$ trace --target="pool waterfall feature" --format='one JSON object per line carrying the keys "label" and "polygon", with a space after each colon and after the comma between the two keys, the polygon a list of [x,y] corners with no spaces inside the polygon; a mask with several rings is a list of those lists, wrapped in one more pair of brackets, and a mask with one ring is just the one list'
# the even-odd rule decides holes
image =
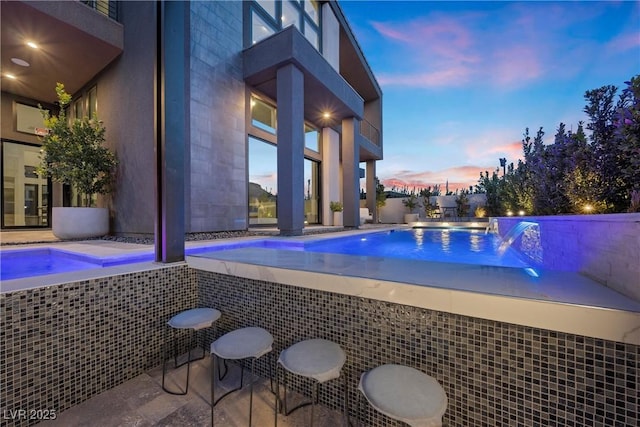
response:
{"label": "pool waterfall feature", "polygon": [[[514,226],[502,237],[502,241],[498,249],[498,253],[504,254],[514,241],[522,236],[525,231],[533,227],[538,227],[538,223],[529,221],[520,221]],[[539,244],[539,238],[538,241]]]}
{"label": "pool waterfall feature", "polygon": [[[83,280],[0,293],[0,382],[0,398],[4,410],[53,408],[60,412],[159,365],[166,320],[178,311],[196,306],[214,306],[223,312],[217,335],[241,326],[263,325],[275,335],[275,352],[306,336],[321,336],[345,345],[350,398],[355,399],[358,374],[379,364],[391,362],[408,364],[435,376],[443,385],[450,399],[445,421],[452,427],[476,425],[640,425],[640,416],[637,411],[640,358],[640,315],[634,312],[532,301],[425,288],[391,282],[266,268],[239,262],[217,262],[191,257],[188,264],[160,266]],[[576,248],[601,249],[598,259],[627,268],[613,278],[621,278],[637,264],[640,214],[626,220],[589,218],[580,225],[577,218],[540,221],[540,233],[546,240],[549,230],[563,237],[556,242],[573,242],[558,259],[593,269],[591,254],[574,260],[568,259]],[[593,326],[610,326],[611,338],[594,336],[595,327],[578,334],[565,331],[561,328],[591,322],[590,315],[610,316]],[[394,426],[366,408],[358,414],[365,426]],[[474,311],[483,308],[491,311],[502,300],[507,321],[486,318]],[[320,396],[321,402],[332,407],[340,404],[332,399],[341,395],[331,388]],[[34,422],[2,420],[1,426],[28,426]],[[546,321],[549,327],[530,326],[519,317],[527,317],[531,321]],[[625,244],[625,251],[611,252],[609,246]],[[514,223],[502,223],[499,228],[507,231]],[[637,273],[626,281],[637,286]],[[416,296],[421,292],[430,292],[425,300]],[[265,365],[259,365],[260,375],[266,375]],[[350,294],[344,293],[345,286],[351,286]],[[209,264],[200,266],[193,259]]]}
{"label": "pool waterfall feature", "polygon": [[[509,232],[523,222],[533,222],[538,225],[526,228],[521,236],[510,244],[540,267],[558,271],[576,271],[640,303],[640,225],[640,213],[624,214],[547,216],[537,217],[509,217],[491,218],[488,227],[507,240]],[[521,237],[528,231],[532,233],[525,239]]]}

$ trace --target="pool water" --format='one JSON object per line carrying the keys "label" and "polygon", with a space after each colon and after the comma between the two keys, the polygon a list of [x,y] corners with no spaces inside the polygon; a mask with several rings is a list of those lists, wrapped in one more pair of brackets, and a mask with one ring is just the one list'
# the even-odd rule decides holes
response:
{"label": "pool water", "polygon": [[[209,252],[217,252],[245,247],[355,255],[455,263],[524,268],[532,267],[515,250],[508,248],[503,254],[499,249],[501,240],[496,234],[485,234],[484,231],[452,229],[411,229],[368,233],[345,237],[325,238],[308,241],[285,239],[268,239],[245,242],[235,242],[190,248],[186,250],[186,256]],[[154,256],[152,252],[101,257],[51,248],[0,251],[0,280],[8,280],[59,273],[92,269],[152,260]]]}
{"label": "pool water", "polygon": [[485,234],[484,230],[436,229],[421,229],[417,228],[410,230],[397,230],[347,237],[326,240],[305,245],[304,251],[354,255],[373,256],[418,260],[510,267],[527,268],[531,265],[521,257],[516,250],[509,248],[503,253],[499,249],[502,240],[495,234]]}
{"label": "pool water", "polygon": [[145,254],[141,256],[130,257],[122,256],[100,258],[90,255],[50,248],[41,248],[39,249],[32,249],[0,251],[0,280],[8,280],[52,274],[93,269],[130,263],[154,259],[152,254]]}

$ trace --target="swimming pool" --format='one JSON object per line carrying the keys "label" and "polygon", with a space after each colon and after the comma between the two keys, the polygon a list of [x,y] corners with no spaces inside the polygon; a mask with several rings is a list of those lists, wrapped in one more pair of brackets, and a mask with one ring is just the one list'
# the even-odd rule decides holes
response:
{"label": "swimming pool", "polygon": [[0,251],[0,280],[8,280],[68,272],[100,268],[120,265],[138,262],[149,261],[153,259],[153,253],[146,253],[101,257],[83,253],[48,247],[42,248],[16,249]]}
{"label": "swimming pool", "polygon": [[[442,229],[413,229],[411,230],[392,230],[355,235],[334,237],[316,236],[308,240],[297,239],[270,238],[246,241],[208,243],[187,248],[186,255],[194,255],[243,248],[265,248],[294,251],[329,253],[348,255],[375,256],[404,259],[508,267],[526,268],[530,266],[511,247],[504,253],[499,252],[500,237],[476,230]],[[45,248],[4,250],[0,252],[0,280],[8,280],[67,272],[85,270],[154,260],[153,251],[147,250],[132,254],[125,254],[106,256],[96,256],[84,253],[50,247]]]}
{"label": "swimming pool", "polygon": [[409,230],[393,230],[362,235],[315,241],[304,245],[304,251],[317,252],[405,259],[505,267],[527,268],[532,266],[517,251],[509,247],[504,252],[499,249],[503,239],[492,233],[486,235],[484,231],[459,229],[425,229],[418,228]]}

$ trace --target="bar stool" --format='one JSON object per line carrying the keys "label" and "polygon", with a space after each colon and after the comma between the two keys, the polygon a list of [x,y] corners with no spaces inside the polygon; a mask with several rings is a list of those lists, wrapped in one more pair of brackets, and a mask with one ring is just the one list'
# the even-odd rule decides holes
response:
{"label": "bar stool", "polygon": [[[281,352],[278,362],[284,369],[284,392],[283,407],[285,416],[304,406],[311,405],[311,420],[309,425],[313,427],[315,405],[318,401],[318,385],[340,377],[342,368],[346,360],[346,356],[340,345],[325,339],[309,339],[292,345]],[[288,411],[287,405],[287,372],[315,380],[311,402],[304,402]],[[344,385],[344,392],[343,411],[346,421],[347,402],[346,377],[343,375]],[[277,387],[276,393],[279,398],[279,381]]]}
{"label": "bar stool", "polygon": [[359,389],[374,409],[391,418],[404,422],[413,427],[442,427],[442,417],[446,411],[447,405],[447,395],[436,379],[410,367],[392,364],[380,366],[362,374],[359,385]]}
{"label": "bar stool", "polygon": [[[262,356],[272,351],[273,338],[271,334],[263,328],[257,327],[244,327],[230,332],[220,337],[211,344],[210,352],[212,357],[211,374],[211,425],[214,426],[214,408],[217,403],[230,394],[243,388],[243,379],[244,369],[241,369],[240,385],[232,390],[225,393],[216,400],[215,397],[215,361],[216,357],[226,360],[239,360],[251,358],[251,374],[253,377],[255,361]],[[249,427],[251,427],[252,417],[253,383],[253,378],[250,383]]]}
{"label": "bar stool", "polygon": [[[196,345],[194,337],[203,329],[213,326],[214,322],[220,318],[221,312],[212,308],[196,308],[183,311],[173,316],[167,323],[173,332],[174,354],[174,370],[180,367],[187,363],[186,385],[184,391],[176,391],[168,389],[165,385],[166,365],[166,344],[163,360],[163,366],[162,387],[165,392],[176,395],[185,395],[188,391],[189,383],[190,365],[192,361],[199,360],[204,358],[205,352],[204,346],[200,345],[202,352],[202,356],[196,359],[192,359],[191,354],[193,349]],[[179,365],[177,361],[176,334],[178,330],[191,330],[191,345],[189,349],[187,360]]]}

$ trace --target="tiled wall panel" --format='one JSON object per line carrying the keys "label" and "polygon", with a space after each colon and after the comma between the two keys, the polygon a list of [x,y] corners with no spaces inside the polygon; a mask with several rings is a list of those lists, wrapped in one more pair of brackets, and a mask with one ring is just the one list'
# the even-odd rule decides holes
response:
{"label": "tiled wall panel", "polygon": [[[182,265],[151,271],[0,295],[0,397],[2,409],[55,409],[60,412],[160,364],[166,333],[165,322],[173,313],[196,306],[214,306],[224,313],[218,324],[218,334],[243,326],[256,325],[269,329],[276,339],[274,357],[285,347],[305,338],[322,337],[336,341],[348,352],[346,366],[352,415],[356,415],[357,383],[360,373],[385,362],[411,365],[435,377],[444,386],[450,400],[445,419],[449,426],[625,426],[640,425],[638,394],[640,347],[631,345],[433,311],[350,296],[206,272],[196,272]],[[360,416],[364,425],[377,427],[399,425],[373,412],[363,401]],[[339,381],[321,387],[321,401],[336,408],[342,396]],[[267,375],[266,359],[257,366],[262,375]],[[29,425],[2,419],[1,426]],[[297,390],[307,390],[309,384],[296,383]]]}
{"label": "tiled wall panel", "polygon": [[242,67],[243,2],[233,1],[195,1],[190,3],[190,56],[189,60],[190,100],[190,116],[189,164],[187,190],[187,232],[205,232],[213,230],[245,230],[247,226],[246,140],[245,121],[245,86]]}
{"label": "tiled wall panel", "polygon": [[[635,300],[640,302],[640,213],[593,215],[552,215],[544,217],[502,217],[498,219],[500,235],[504,237],[517,227],[522,220],[537,223],[533,228],[537,230],[539,243],[536,254],[541,259],[533,264],[554,270],[577,271]],[[527,241],[516,234],[512,246],[518,249],[525,254],[531,253],[531,249],[524,248]]]}
{"label": "tiled wall panel", "polygon": [[59,413],[93,396],[118,385],[160,364],[167,336],[166,321],[178,311],[196,306],[198,296],[194,271],[184,265],[173,267],[4,294],[0,295],[0,407],[2,411],[1,426],[30,425],[28,421],[12,421],[9,411],[22,409],[27,411],[52,409]]}
{"label": "tiled wall panel", "polygon": [[[243,326],[261,326],[271,331],[275,339],[275,356],[284,348],[302,339],[319,337],[332,340],[342,345],[347,353],[346,371],[350,391],[351,411],[355,416],[358,378],[362,372],[384,363],[396,363],[410,365],[435,377],[443,386],[450,400],[445,419],[450,427],[490,426],[640,426],[638,411],[640,347],[636,346],[440,312],[332,293],[206,272],[197,272],[202,304],[215,307],[224,312],[218,327],[218,334]],[[373,412],[362,402],[360,416],[367,426],[389,426],[400,425]],[[321,387],[321,401],[337,408],[341,394],[338,382]],[[268,374],[263,362],[259,367],[263,375]]]}

